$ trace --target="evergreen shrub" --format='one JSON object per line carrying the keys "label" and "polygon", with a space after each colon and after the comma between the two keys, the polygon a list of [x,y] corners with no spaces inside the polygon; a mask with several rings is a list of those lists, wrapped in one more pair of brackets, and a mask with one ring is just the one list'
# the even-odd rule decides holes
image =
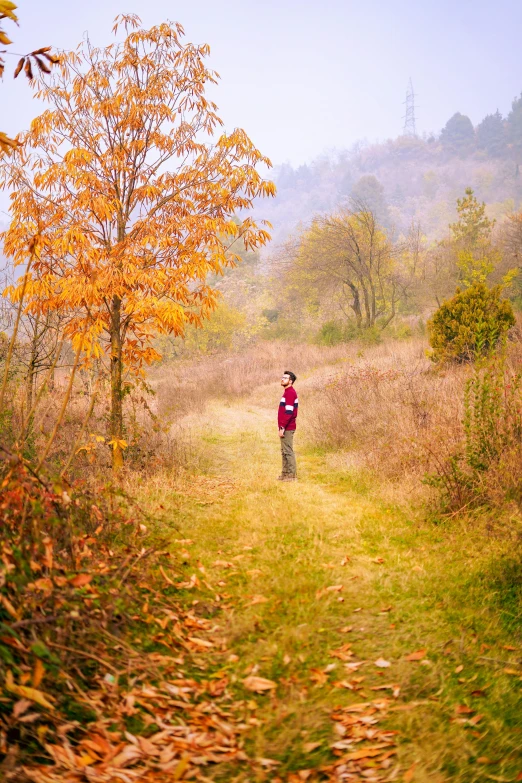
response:
{"label": "evergreen shrub", "polygon": [[434,362],[468,362],[493,351],[501,339],[516,322],[510,300],[501,298],[501,287],[497,286],[491,289],[482,283],[477,283],[462,292],[458,288],[454,297],[443,303],[428,322],[429,341],[432,349],[430,357]]}

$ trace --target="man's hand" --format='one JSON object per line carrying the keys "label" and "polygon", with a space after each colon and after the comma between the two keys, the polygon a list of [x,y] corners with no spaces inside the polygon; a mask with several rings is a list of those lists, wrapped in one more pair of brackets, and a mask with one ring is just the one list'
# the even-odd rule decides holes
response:
{"label": "man's hand", "polygon": [[284,428],[280,427],[279,430],[279,437],[282,438],[284,437],[285,432]]}

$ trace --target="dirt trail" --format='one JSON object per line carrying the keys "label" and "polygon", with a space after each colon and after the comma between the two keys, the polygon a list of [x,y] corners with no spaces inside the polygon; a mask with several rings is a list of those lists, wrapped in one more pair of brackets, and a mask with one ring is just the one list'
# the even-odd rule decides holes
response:
{"label": "dirt trail", "polygon": [[[485,693],[492,680],[477,656],[477,632],[463,626],[480,613],[468,588],[470,607],[463,606],[463,574],[467,567],[461,546],[450,532],[446,539],[430,525],[389,504],[369,483],[352,474],[331,469],[328,456],[305,446],[307,392],[338,371],[328,367],[299,384],[300,410],[296,440],[299,482],[279,483],[280,460],[276,424],[278,387],[260,387],[242,402],[210,404],[203,415],[187,417],[184,422],[203,449],[207,472],[192,479],[190,491],[177,501],[176,521],[184,538],[192,539],[190,563],[199,563],[212,587],[223,594],[223,608],[215,627],[231,653],[221,668],[249,704],[246,745],[250,757],[264,760],[268,780],[395,780],[411,769],[406,781],[484,781],[477,758],[494,760],[496,736],[476,729],[490,705],[475,705],[468,692]],[[513,773],[513,748],[519,740],[504,733],[505,752],[494,772]],[[494,687],[508,714],[515,704],[505,702],[506,684],[499,681]],[[258,678],[273,683],[257,693],[247,686]],[[453,674],[461,666],[474,686]],[[209,778],[222,780],[217,772],[208,771]],[[250,780],[245,771],[234,780]],[[508,639],[499,632],[498,644]]]}

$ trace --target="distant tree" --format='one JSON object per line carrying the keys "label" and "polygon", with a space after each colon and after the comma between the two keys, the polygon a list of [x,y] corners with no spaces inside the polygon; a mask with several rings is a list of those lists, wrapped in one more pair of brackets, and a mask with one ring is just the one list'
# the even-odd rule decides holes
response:
{"label": "distant tree", "polygon": [[307,165],[303,164],[296,170],[295,175],[296,180],[300,184],[308,184],[312,181],[313,177],[311,168]]}
{"label": "distant tree", "polygon": [[498,109],[494,114],[487,115],[477,127],[477,142],[478,146],[492,156],[497,157],[502,155],[506,148],[507,137],[505,123]]}
{"label": "distant tree", "polygon": [[522,92],[519,97],[514,99],[512,104],[512,108],[507,118],[507,130],[509,143],[512,145],[516,152],[522,151]]}
{"label": "distant tree", "polygon": [[281,165],[277,173],[276,180],[278,189],[280,189],[292,187],[295,183],[296,177],[295,171],[290,164],[285,163]]}
{"label": "distant tree", "polygon": [[463,152],[470,148],[474,139],[474,129],[470,119],[467,116],[457,112],[448,121],[440,134],[440,140],[443,145],[448,148],[458,152]]}
{"label": "distant tree", "polygon": [[495,221],[488,218],[485,211],[487,205],[478,202],[471,188],[467,188],[464,197],[457,200],[457,208],[458,220],[449,226],[455,246],[460,283],[466,287],[470,287],[476,283],[484,283],[500,261],[499,252],[491,245],[491,234]]}
{"label": "distant tree", "polygon": [[422,180],[423,188],[423,193],[427,198],[431,200],[435,199],[439,185],[438,180],[437,174],[433,170],[429,170],[423,174]]}
{"label": "distant tree", "polygon": [[354,184],[352,171],[348,168],[345,172],[342,173],[339,183],[339,194],[342,196],[349,196],[352,190]]}
{"label": "distant tree", "polygon": [[390,222],[388,207],[384,193],[384,188],[378,179],[372,175],[364,175],[354,185],[351,192],[351,198],[356,208],[366,209],[373,213],[378,223],[384,227],[388,227]]}
{"label": "distant tree", "polygon": [[370,329],[376,326],[383,328],[394,318],[399,301],[403,298],[411,281],[411,247],[394,246],[378,223],[374,214],[367,209],[359,211],[344,209],[331,215],[316,218],[308,230],[303,233],[295,245],[289,249],[290,260],[285,287],[298,291],[307,308],[321,301],[332,315],[332,305],[336,304],[347,319],[354,317],[357,328]]}
{"label": "distant tree", "polygon": [[457,207],[458,221],[449,226],[455,240],[463,242],[466,247],[475,247],[477,244],[489,241],[495,221],[488,218],[485,211],[486,207],[484,202],[480,203],[477,201],[472,188],[466,188],[464,197],[457,200]]}

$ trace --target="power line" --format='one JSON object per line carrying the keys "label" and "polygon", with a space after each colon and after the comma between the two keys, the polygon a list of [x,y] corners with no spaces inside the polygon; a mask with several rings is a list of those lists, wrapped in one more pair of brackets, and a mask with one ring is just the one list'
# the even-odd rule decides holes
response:
{"label": "power line", "polygon": [[404,121],[403,132],[404,136],[417,137],[416,128],[415,103],[416,94],[415,96],[411,76],[407,87],[406,98],[404,104],[406,107],[406,112],[403,117]]}

